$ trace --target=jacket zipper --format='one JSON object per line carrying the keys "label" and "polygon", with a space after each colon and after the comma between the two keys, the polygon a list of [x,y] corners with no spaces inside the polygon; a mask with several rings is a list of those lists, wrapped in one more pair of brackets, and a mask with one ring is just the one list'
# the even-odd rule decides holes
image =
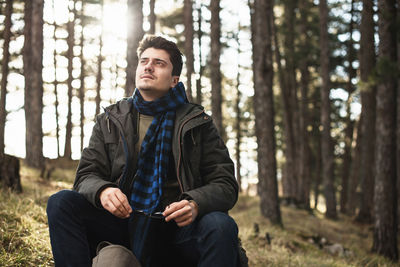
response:
{"label": "jacket zipper", "polygon": [[183,127],[187,122],[205,112],[202,109],[201,112],[199,112],[188,118],[184,121],[181,124],[178,132],[178,136],[179,148],[178,153],[179,151],[178,163],[176,169],[177,178],[180,188],[182,194],[184,191],[180,175],[179,168],[180,170],[181,160],[182,154],[181,149],[183,141],[181,143],[181,136],[183,128]]}

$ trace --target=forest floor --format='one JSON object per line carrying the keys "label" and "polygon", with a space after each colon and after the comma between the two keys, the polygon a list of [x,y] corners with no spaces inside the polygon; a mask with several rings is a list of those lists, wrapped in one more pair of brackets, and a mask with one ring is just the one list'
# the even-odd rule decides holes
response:
{"label": "forest floor", "polygon": [[[313,211],[313,213],[291,207],[282,206],[281,210],[284,228],[271,225],[260,213],[259,198],[241,195],[237,204],[230,213],[239,225],[239,235],[249,258],[249,267],[272,266],[400,266],[369,252],[372,245],[372,226],[355,223],[351,218],[341,215],[339,220],[326,220],[320,212]],[[0,190],[0,266],[53,266],[45,209],[48,197],[59,190],[72,187],[76,163],[57,162],[64,167],[55,169],[49,181],[39,177],[39,171],[21,166],[21,179],[23,190],[21,194],[12,193],[6,190]]]}

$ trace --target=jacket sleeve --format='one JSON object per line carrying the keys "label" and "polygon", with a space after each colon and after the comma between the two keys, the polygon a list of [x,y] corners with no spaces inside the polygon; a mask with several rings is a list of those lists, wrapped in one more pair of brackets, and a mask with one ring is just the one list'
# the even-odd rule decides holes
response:
{"label": "jacket sleeve", "polygon": [[109,187],[117,187],[117,185],[110,181],[111,177],[111,169],[110,162],[107,155],[106,147],[100,124],[101,120],[104,120],[104,114],[98,116],[96,123],[93,129],[89,144],[82,152],[81,158],[77,169],[75,181],[73,187],[74,190],[82,194],[90,202],[98,208],[102,208],[101,204],[99,200],[99,195],[104,188]]}
{"label": "jacket sleeve", "polygon": [[192,199],[198,204],[200,216],[213,211],[221,211],[226,212],[234,206],[238,198],[238,184],[234,175],[234,165],[231,159],[227,148],[219,134],[214,124],[212,122],[204,124],[201,128],[201,144],[199,164],[199,172],[202,185],[194,189],[185,192],[183,196]]}

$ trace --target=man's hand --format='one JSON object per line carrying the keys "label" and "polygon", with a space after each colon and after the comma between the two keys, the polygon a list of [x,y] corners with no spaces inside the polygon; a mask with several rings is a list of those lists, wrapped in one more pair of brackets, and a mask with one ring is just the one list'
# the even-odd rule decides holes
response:
{"label": "man's hand", "polygon": [[132,210],[125,194],[118,188],[110,187],[106,187],[100,194],[100,201],[103,207],[108,211],[114,215],[120,218],[127,218],[129,217]]}
{"label": "man's hand", "polygon": [[198,207],[196,203],[193,201],[183,200],[178,202],[174,202],[167,206],[163,213],[164,218],[165,217],[166,222],[173,220],[176,222],[179,227],[181,227],[186,226],[190,224],[194,221],[198,214]]}

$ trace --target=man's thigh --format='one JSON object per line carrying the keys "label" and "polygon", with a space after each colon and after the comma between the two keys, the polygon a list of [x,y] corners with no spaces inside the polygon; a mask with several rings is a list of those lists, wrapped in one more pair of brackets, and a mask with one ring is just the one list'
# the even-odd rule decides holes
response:
{"label": "man's thigh", "polygon": [[[48,206],[49,220],[57,221],[56,225],[62,225],[61,229],[66,229],[63,231],[75,231],[85,239],[86,238],[92,258],[95,254],[97,244],[103,241],[108,241],[115,244],[120,244],[129,247],[128,220],[118,218],[107,211],[103,209],[99,209],[94,206],[79,193],[69,190],[63,190],[52,196],[49,200]],[[54,227],[53,231],[57,231],[57,227]]]}

